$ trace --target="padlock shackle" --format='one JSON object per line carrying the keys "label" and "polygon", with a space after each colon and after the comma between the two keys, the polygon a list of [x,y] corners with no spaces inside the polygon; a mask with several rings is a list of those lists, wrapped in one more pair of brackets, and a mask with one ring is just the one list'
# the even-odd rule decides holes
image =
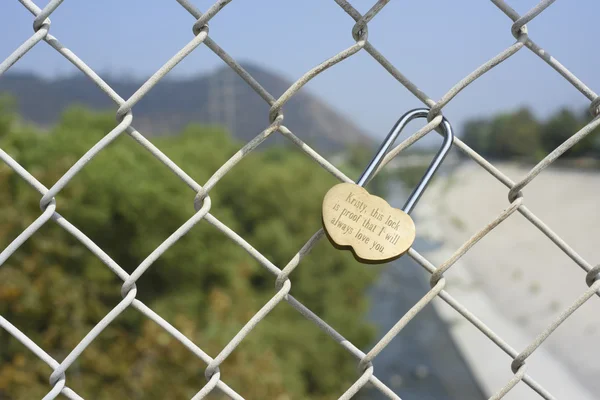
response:
{"label": "padlock shackle", "polygon": [[[408,111],[398,120],[389,133],[373,158],[356,183],[360,186],[364,186],[368,182],[383,160],[389,149],[393,144],[405,126],[412,120],[418,118],[427,118],[430,110],[426,108],[421,108]],[[453,131],[451,126],[444,116],[441,126],[444,136],[444,140],[442,145],[420,181],[407,200],[402,209],[405,213],[410,214],[426,188],[429,182],[443,161],[451,147],[454,137]]]}

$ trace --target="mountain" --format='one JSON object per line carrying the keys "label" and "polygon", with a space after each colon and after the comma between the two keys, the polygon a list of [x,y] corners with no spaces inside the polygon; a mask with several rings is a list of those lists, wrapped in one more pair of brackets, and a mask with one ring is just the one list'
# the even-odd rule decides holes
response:
{"label": "mountain", "polygon": [[[185,79],[163,79],[133,108],[134,126],[146,135],[162,135],[178,131],[190,122],[215,123],[227,126],[236,138],[247,142],[268,126],[268,104],[228,66],[208,74]],[[82,74],[48,80],[29,73],[8,73],[0,78],[0,92],[8,92],[16,99],[19,110],[24,119],[42,126],[52,126],[64,109],[73,104],[81,104],[95,109],[116,111],[117,107],[104,92]],[[284,107],[284,124],[303,140],[320,151],[329,152],[342,150],[349,144],[371,144],[369,137],[351,122],[305,90],[300,90]],[[280,95],[293,83],[288,80],[261,67],[245,64],[244,68],[276,98]],[[135,78],[105,78],[106,82],[123,98],[127,98],[142,85],[143,80]],[[281,143],[286,140],[274,133],[275,141]]]}

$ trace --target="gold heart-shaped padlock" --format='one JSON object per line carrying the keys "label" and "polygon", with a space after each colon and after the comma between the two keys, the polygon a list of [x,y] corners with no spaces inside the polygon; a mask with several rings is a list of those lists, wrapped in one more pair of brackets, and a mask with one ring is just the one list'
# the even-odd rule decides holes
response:
{"label": "gold heart-shaped padlock", "polygon": [[338,247],[351,247],[358,259],[367,262],[383,262],[391,260],[405,253],[411,247],[416,235],[415,226],[411,217],[402,210],[391,207],[384,199],[370,194],[363,187],[350,183],[341,183],[331,188],[327,193],[324,199],[322,208],[323,224],[331,242]]}
{"label": "gold heart-shaped padlock", "polygon": [[394,126],[370,163],[356,183],[343,183],[335,185],[326,193],[322,207],[323,226],[329,240],[336,248],[350,249],[358,261],[365,263],[384,263],[400,257],[412,246],[416,236],[415,224],[409,214],[423,193],[429,182],[450,149],[454,136],[449,123],[444,117],[441,124],[444,135],[443,143],[418,185],[413,191],[402,209],[393,208],[384,199],[370,194],[363,187],[372,177],[389,149],[406,124],[416,118],[427,118],[429,110],[424,108],[412,110],[403,115]]}

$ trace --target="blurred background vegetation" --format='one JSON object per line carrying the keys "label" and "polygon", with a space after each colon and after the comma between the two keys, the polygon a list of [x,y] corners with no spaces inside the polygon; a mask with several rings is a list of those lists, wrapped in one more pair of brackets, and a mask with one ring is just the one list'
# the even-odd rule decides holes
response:
{"label": "blurred background vegetation", "polygon": [[[501,113],[488,118],[481,118],[468,121],[464,126],[462,139],[475,150],[485,157],[493,159],[516,159],[532,162],[539,161],[582,128],[592,119],[587,110],[574,111],[568,108],[561,108],[544,120],[538,120],[528,108],[521,108],[513,111]],[[588,159],[600,157],[600,135],[590,134],[563,154],[561,160],[570,159]]]}
{"label": "blurred background vegetation", "polygon": [[[523,107],[517,109],[501,112],[491,116],[467,120],[458,132],[461,139],[474,150],[489,160],[510,161],[530,165],[538,162],[589,123],[592,119],[587,109],[578,111],[565,107],[559,109],[544,119],[537,118],[529,108]],[[600,169],[600,136],[593,131],[568,150],[554,164],[559,166],[592,169]],[[386,175],[384,170],[383,180],[392,177],[401,181],[408,188],[415,187],[422,177],[424,166],[401,166]],[[412,154],[419,154],[427,158],[433,158],[436,148],[422,147],[408,150]],[[450,154],[466,159],[466,154],[454,149]],[[449,167],[447,162],[444,166]]]}
{"label": "blurred background vegetation", "polygon": [[[56,198],[59,212],[97,244],[130,274],[153,250],[193,214],[194,193],[168,169],[124,133],[78,173]],[[275,277],[213,226],[202,221],[154,263],[137,283],[138,298],[167,320],[214,358],[275,291]],[[0,313],[56,359],[61,361],[97,322],[121,300],[121,281],[91,252],[51,220],[0,267]],[[282,269],[321,224],[319,219],[322,196],[337,180],[294,148],[273,147],[250,154],[211,191],[212,213]],[[244,396],[257,399],[336,398],[357,379],[356,359],[287,304],[280,304],[221,365],[225,382],[234,388],[244,388]],[[67,385],[84,397],[100,399],[191,398],[205,383],[203,362],[149,319],[130,306],[83,353],[69,369]],[[362,319],[368,307],[365,292],[375,277],[374,271],[357,264],[348,252],[338,252],[323,239],[292,274],[292,294],[361,348],[373,340],[373,329]],[[22,122],[12,110],[11,100],[4,98],[0,110],[0,146],[48,188],[95,143],[116,125],[113,113],[100,113],[77,107],[70,108],[48,132]],[[154,138],[153,142],[196,181],[202,183],[242,146],[220,127],[190,125],[177,135]],[[4,330],[0,330],[0,399],[39,399],[49,391],[48,378],[52,370]],[[40,215],[39,194],[5,164],[0,162],[0,245],[5,247]],[[362,163],[370,156],[370,149],[356,150],[351,160]]]}

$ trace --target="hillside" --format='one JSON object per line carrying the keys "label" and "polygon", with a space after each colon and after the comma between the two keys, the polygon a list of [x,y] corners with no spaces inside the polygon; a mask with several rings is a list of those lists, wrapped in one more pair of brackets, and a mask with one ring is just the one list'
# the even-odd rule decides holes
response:
{"label": "hillside", "polygon": [[[134,125],[146,135],[160,135],[177,131],[190,122],[226,124],[235,137],[243,141],[248,141],[268,126],[268,104],[231,69],[225,67],[211,73],[186,79],[170,80],[164,79],[143,98],[134,108]],[[64,109],[73,104],[81,104],[96,109],[116,109],[115,104],[87,78],[81,74],[49,80],[27,73],[9,73],[0,78],[0,92],[7,92],[15,97],[20,114],[27,120],[42,126],[52,125]],[[285,124],[304,141],[324,152],[337,151],[352,143],[370,143],[368,136],[352,123],[305,90],[301,90],[284,106]],[[244,65],[245,69],[274,96],[279,96],[291,85],[290,81],[262,68],[251,65]],[[119,78],[106,78],[107,82],[125,99],[144,83],[142,79]]]}

